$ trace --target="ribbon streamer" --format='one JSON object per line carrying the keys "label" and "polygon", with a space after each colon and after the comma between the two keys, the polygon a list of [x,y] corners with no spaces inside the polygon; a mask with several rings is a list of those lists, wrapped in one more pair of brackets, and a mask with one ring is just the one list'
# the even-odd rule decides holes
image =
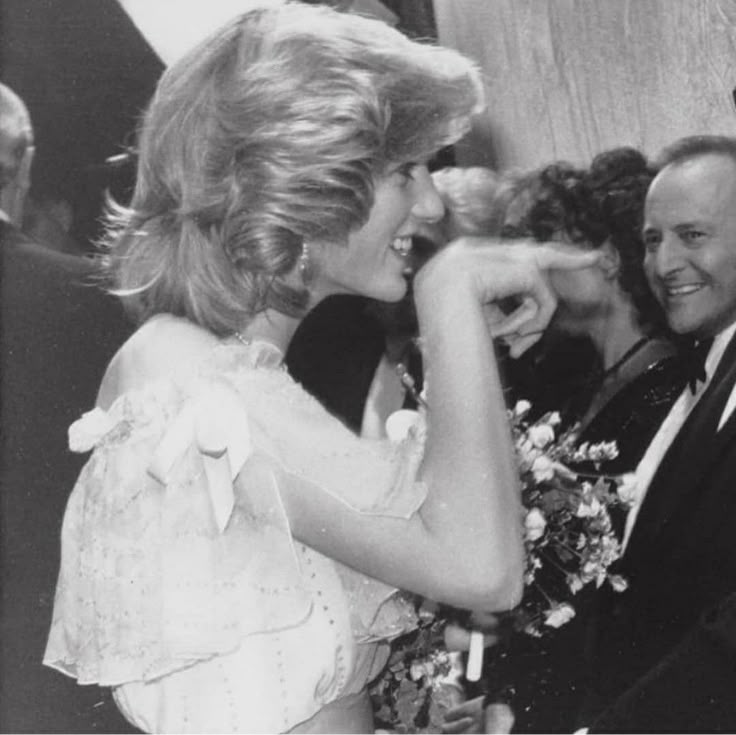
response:
{"label": "ribbon streamer", "polygon": [[218,387],[209,389],[200,396],[187,402],[168,428],[155,450],[147,472],[164,486],[170,483],[173,471],[190,447],[194,446],[201,453],[208,492],[218,530],[223,532],[232,514],[234,503],[233,482],[252,452],[252,446],[247,414],[239,403],[239,396],[227,388]]}

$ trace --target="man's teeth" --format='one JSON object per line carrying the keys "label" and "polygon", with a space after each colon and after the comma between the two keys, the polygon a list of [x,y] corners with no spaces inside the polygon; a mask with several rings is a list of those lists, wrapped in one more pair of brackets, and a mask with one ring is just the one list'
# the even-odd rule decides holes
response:
{"label": "man's teeth", "polygon": [[400,237],[394,239],[390,247],[398,254],[403,257],[407,256],[411,250],[412,246],[412,242],[411,237]]}
{"label": "man's teeth", "polygon": [[668,294],[672,296],[687,295],[695,292],[700,290],[701,286],[696,284],[697,285],[686,285],[675,287],[669,287],[667,290]]}

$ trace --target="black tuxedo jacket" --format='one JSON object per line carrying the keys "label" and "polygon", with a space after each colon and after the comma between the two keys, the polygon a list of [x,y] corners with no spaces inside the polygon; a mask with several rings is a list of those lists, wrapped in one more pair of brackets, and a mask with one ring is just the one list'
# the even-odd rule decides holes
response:
{"label": "black tuxedo jacket", "polygon": [[58,253],[27,240],[19,231],[0,222],[0,580],[2,587],[0,614],[0,732],[133,732],[119,713],[105,690],[82,685],[41,664],[49,628],[59,559],[60,528],[66,501],[85,458],[67,450],[67,428],[82,412],[92,408],[105,366],[130,331],[116,300],[85,284],[93,272],[89,260]]}
{"label": "black tuxedo jacket", "polygon": [[[687,465],[666,483],[666,500],[648,511],[645,499],[620,569],[631,583],[627,592],[603,594],[589,656],[593,669],[593,713],[597,701],[599,714],[593,721],[592,732],[736,732],[736,413],[732,415],[717,434],[693,436],[676,453],[687,458]],[[721,416],[727,396],[710,409],[714,417]]]}

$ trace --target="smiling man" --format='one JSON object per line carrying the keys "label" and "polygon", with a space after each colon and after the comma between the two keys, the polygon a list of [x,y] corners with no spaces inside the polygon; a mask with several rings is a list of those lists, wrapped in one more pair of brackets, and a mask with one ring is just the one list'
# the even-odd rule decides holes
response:
{"label": "smiling man", "polygon": [[591,659],[593,674],[586,721],[594,732],[736,732],[736,424],[736,205],[736,137],[698,136],[678,140],[661,154],[659,171],[647,194],[644,228],[645,267],[649,281],[675,332],[698,340],[705,363],[693,371],[706,379],[692,382],[675,403],[637,469],[639,497],[628,518],[621,570],[630,582],[626,593],[602,596]]}
{"label": "smiling man", "polygon": [[648,193],[644,234],[647,251],[645,262],[649,280],[659,300],[666,310],[671,327],[679,333],[687,333],[702,337],[713,337],[736,320],[736,142],[727,141],[724,152],[708,152],[674,161],[663,169]]}

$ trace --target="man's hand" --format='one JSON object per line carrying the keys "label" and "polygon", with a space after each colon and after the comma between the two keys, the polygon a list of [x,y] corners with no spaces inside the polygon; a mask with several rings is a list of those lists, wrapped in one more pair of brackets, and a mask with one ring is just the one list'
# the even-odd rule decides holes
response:
{"label": "man's hand", "polygon": [[443,733],[484,733],[484,711],[483,707],[484,697],[480,696],[462,703],[446,711],[442,729]]}
{"label": "man's hand", "polygon": [[445,644],[450,651],[469,651],[471,630],[476,630],[483,633],[485,649],[494,645],[499,641],[499,617],[493,613],[482,611],[472,611],[467,626],[462,626],[456,623],[448,623],[445,628],[444,635]]}

